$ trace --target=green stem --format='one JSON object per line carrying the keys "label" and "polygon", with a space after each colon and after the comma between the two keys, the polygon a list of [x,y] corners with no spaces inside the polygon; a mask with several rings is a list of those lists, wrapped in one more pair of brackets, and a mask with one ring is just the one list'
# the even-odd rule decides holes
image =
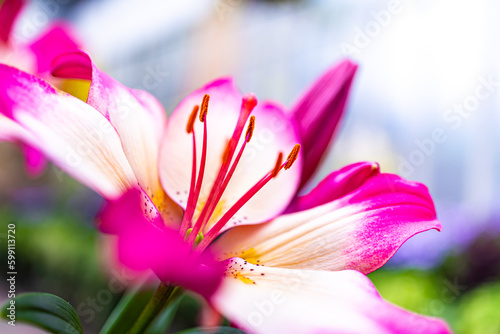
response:
{"label": "green stem", "polygon": [[152,321],[162,309],[165,304],[170,298],[172,294],[176,288],[173,286],[167,286],[162,283],[160,283],[157,289],[132,327],[127,334],[140,334],[144,332]]}

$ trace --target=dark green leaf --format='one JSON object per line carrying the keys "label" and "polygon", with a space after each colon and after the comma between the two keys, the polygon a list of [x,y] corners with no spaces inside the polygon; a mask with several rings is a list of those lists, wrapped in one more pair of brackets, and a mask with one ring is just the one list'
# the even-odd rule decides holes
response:
{"label": "dark green leaf", "polygon": [[154,289],[150,288],[144,288],[143,286],[139,286],[130,291],[125,294],[114,309],[99,333],[106,334],[122,334],[127,332],[132,326],[150,299],[154,292]]}
{"label": "dark green leaf", "polygon": [[51,294],[43,293],[25,293],[15,297],[15,312],[8,309],[11,305],[9,300],[1,309],[1,317],[9,321],[14,320],[13,316],[15,315],[15,321],[29,323],[53,333],[70,334],[83,334],[82,327],[78,316],[76,312],[70,304],[61,298]]}
{"label": "dark green leaf", "polygon": [[[148,328],[144,334],[161,334],[165,333],[170,326],[175,316],[180,304],[182,297],[173,295],[175,296],[171,296],[176,299],[166,305],[166,306],[158,315]],[[178,291],[180,295],[180,290],[178,290]]]}
{"label": "dark green leaf", "polygon": [[242,330],[230,327],[197,327],[178,332],[175,334],[245,334],[247,333]]}

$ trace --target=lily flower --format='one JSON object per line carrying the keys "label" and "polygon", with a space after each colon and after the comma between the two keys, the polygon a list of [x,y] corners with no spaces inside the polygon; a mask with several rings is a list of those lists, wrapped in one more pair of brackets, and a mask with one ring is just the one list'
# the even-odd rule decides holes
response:
{"label": "lily flower", "polygon": [[[0,5],[0,63],[11,65],[44,78],[50,81],[50,65],[52,60],[56,55],[80,48],[80,43],[76,41],[68,26],[62,22],[53,23],[41,36],[27,44],[17,44],[13,39],[13,28],[26,2],[23,0],[5,0]],[[31,146],[22,143],[21,147],[25,157],[25,163],[27,172],[32,176],[37,176],[41,174],[45,168],[46,164],[46,160],[42,153]],[[23,130],[0,114],[0,141],[13,141]]]}
{"label": "lily flower", "polygon": [[[118,236],[118,256],[125,265],[137,270],[152,269],[165,284],[177,285],[198,293],[215,309],[240,327],[253,333],[396,333],[449,333],[448,327],[441,320],[410,313],[384,301],[364,274],[380,268],[409,237],[430,229],[442,229],[426,186],[405,180],[395,175],[380,173],[378,164],[366,162],[351,165],[332,173],[306,196],[295,196],[302,182],[306,154],[301,149],[301,130],[294,115],[306,115],[314,119],[312,110],[296,110],[293,115],[287,114],[281,106],[272,102],[259,103],[253,94],[241,95],[230,79],[219,79],[197,90],[181,102],[168,120],[159,103],[148,93],[127,88],[98,69],[89,56],[80,51],[56,57],[52,74],[59,77],[91,80],[87,104],[58,90],[41,79],[11,67],[0,65],[0,111],[25,130],[20,139],[41,150],[61,168],[109,200],[99,217],[99,229]],[[315,84],[308,95],[317,97],[322,86]]]}

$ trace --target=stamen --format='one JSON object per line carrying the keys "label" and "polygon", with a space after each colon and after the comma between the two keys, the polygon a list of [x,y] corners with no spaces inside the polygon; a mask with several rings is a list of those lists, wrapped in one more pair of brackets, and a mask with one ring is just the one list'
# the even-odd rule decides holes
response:
{"label": "stamen", "polygon": [[[286,162],[283,165],[283,154],[280,152],[278,156],[276,164],[273,170],[267,174],[252,187],[231,207],[228,210],[207,233],[197,249],[197,251],[202,252],[217,236],[220,231],[239,210],[258,192],[271,180],[277,175],[282,168],[289,169],[296,159],[300,150],[300,145],[296,144],[289,155]],[[228,180],[225,180],[226,185]],[[220,196],[216,199],[219,200]]]}
{"label": "stamen", "polygon": [[188,120],[187,126],[186,127],[186,131],[188,134],[192,132],[193,130],[194,123],[199,109],[199,105],[195,105]]}
{"label": "stamen", "polygon": [[[231,207],[228,210],[206,234],[204,238],[197,249],[197,251],[202,252],[217,236],[220,231],[239,210],[258,192],[273,178],[274,170],[267,174],[252,187]],[[282,168],[283,164],[279,167]]]}
{"label": "stamen", "polygon": [[[189,118],[186,128],[187,133],[192,133],[193,145],[193,157],[192,176],[188,201],[180,230],[181,235],[185,236],[187,243],[195,247],[197,252],[201,252],[213,242],[220,232],[243,206],[283,169],[289,169],[297,159],[301,146],[297,143],[283,163],[284,155],[280,151],[273,169],[252,186],[247,192],[225,211],[214,213],[219,204],[224,205],[224,201],[219,203],[238,165],[247,144],[252,138],[255,128],[255,116],[249,116],[257,104],[257,100],[254,94],[249,93],[244,95],[242,99],[240,114],[231,138],[227,141],[222,158],[222,162],[217,175],[195,223],[193,224],[193,219],[200,195],[204,175],[207,151],[207,115],[210,96],[205,94],[200,106],[195,106]],[[197,167],[196,141],[194,123],[198,112],[200,121],[204,123],[203,143],[199,171]],[[240,147],[238,145],[248,120],[245,137]],[[208,226],[208,231],[203,239],[203,233],[207,230],[207,226],[211,220],[215,220],[221,215],[212,226]]]}
{"label": "stamen", "polygon": [[[204,126],[203,143],[202,148],[202,152],[200,164],[200,169],[198,175],[196,186],[195,195],[195,199],[194,204],[195,206],[198,201],[203,181],[206,162],[207,152],[208,139],[207,138],[208,134],[207,125],[207,121],[205,118]],[[191,220],[194,213],[194,211],[195,207],[193,207],[193,210],[190,215],[189,219]]]}
{"label": "stamen", "polygon": [[248,127],[245,136],[247,144],[250,141],[253,135],[253,133],[255,126],[255,116],[251,116],[250,118]]}
{"label": "stamen", "polygon": [[207,151],[207,127],[206,112],[205,114],[203,139],[201,159],[200,164],[200,168],[198,172],[198,176],[196,179],[196,143],[194,127],[192,130],[193,138],[193,163],[192,176],[189,196],[188,197],[188,201],[181,225],[181,230],[180,228],[181,235],[185,235],[187,229],[191,223],[191,220],[194,214],[201,190],[204,174],[206,161]]}
{"label": "stamen", "polygon": [[[186,206],[186,210],[181,223],[180,230],[181,235],[185,235],[190,223],[190,212],[194,211],[194,207],[196,204],[194,197],[195,193],[197,164],[196,160],[197,156],[196,151],[196,137],[194,128],[193,124],[198,110],[198,106],[195,106],[192,112],[189,120],[187,129],[188,133],[192,133],[193,156],[192,161],[192,172],[190,185],[190,189]],[[193,120],[191,123],[191,118]]]}
{"label": "stamen", "polygon": [[225,149],[222,158],[222,163],[223,165],[228,163],[231,144],[231,140],[227,140],[225,147]]}
{"label": "stamen", "polygon": [[[226,147],[222,163],[217,176],[213,184],[204,206],[193,228],[194,234],[192,234],[188,237],[187,242],[193,244],[194,242],[194,236],[206,225],[214,211],[220,198],[224,192],[228,182],[226,178],[231,167],[231,162],[235,153],[237,145],[249,116],[257,104],[257,100],[254,94],[248,93],[243,96],[240,113],[233,134]],[[205,103],[208,109],[208,100],[209,96],[205,95],[202,103],[200,115],[200,119],[201,121]],[[246,143],[245,140],[243,147]]]}
{"label": "stamen", "polygon": [[222,186],[227,175],[232,160],[235,153],[237,144],[250,114],[257,104],[257,100],[254,94],[248,93],[243,96],[240,112],[233,134],[226,147],[223,156],[223,160],[217,176],[213,184],[204,206],[198,218],[194,228],[198,232],[201,227],[206,224],[216,207],[217,199],[221,197],[225,189],[226,188]]}
{"label": "stamen", "polygon": [[294,163],[298,157],[298,155],[300,151],[301,146],[300,144],[296,144],[293,148],[289,155],[288,154],[287,160],[285,166],[284,165],[285,170],[288,170]]}
{"label": "stamen", "polygon": [[206,93],[203,97],[203,99],[201,105],[201,109],[199,117],[200,121],[203,122],[205,121],[206,115],[208,111],[208,107],[210,96],[207,94]]}
{"label": "stamen", "polygon": [[204,123],[204,128],[202,152],[200,167],[198,173],[198,177],[196,177],[197,164],[196,161],[197,157],[196,150],[196,138],[194,128],[194,122],[199,109],[198,105],[195,106],[190,116],[186,130],[190,133],[192,133],[193,149],[193,153],[192,174],[189,194],[185,212],[181,224],[180,231],[181,235],[185,235],[195,211],[201,188],[205,168],[207,144],[207,126],[206,117],[208,109],[209,95],[205,94],[203,98],[201,106],[200,121]]}
{"label": "stamen", "polygon": [[[242,145],[231,166],[224,179],[220,188],[224,190],[227,188],[228,184],[232,177],[238,165],[244,151],[247,143],[249,142],[245,141]],[[212,203],[210,208],[207,212],[209,213],[206,220],[203,220],[203,222],[201,226],[201,229],[205,228],[205,226],[208,222],[223,194],[223,191],[218,193],[216,198],[215,199]]]}
{"label": "stamen", "polygon": [[284,153],[280,152],[277,159],[275,166],[272,172],[272,177],[275,178],[278,174],[282,167],[283,155],[283,154]]}

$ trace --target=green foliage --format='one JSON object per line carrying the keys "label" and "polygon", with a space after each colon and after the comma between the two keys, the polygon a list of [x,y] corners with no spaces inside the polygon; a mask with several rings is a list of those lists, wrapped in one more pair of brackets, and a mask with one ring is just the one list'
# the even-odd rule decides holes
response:
{"label": "green foliage", "polygon": [[[442,276],[434,271],[430,271],[411,269],[401,269],[397,270],[389,269],[380,269],[375,272],[370,274],[369,277],[377,288],[382,297],[388,301],[405,309],[425,315],[441,318],[448,322],[452,328],[456,330],[457,308],[457,304],[464,294],[464,287],[455,279]],[[457,334],[461,332],[456,331]]]}
{"label": "green foliage", "polygon": [[435,315],[430,304],[432,300],[439,299],[439,288],[442,284],[441,279],[429,272],[416,270],[378,270],[368,276],[377,288],[382,297],[387,300],[408,310],[429,315]]}
{"label": "green foliage", "polygon": [[125,294],[114,309],[99,333],[106,334],[119,334],[126,333],[129,328],[131,328],[153,294],[155,289],[144,289],[139,287]]}
{"label": "green foliage", "polygon": [[[0,220],[16,223],[16,263],[20,272],[19,279],[25,280],[36,276],[36,284],[45,289],[50,289],[51,285],[58,288],[68,287],[69,291],[74,291],[73,287],[66,284],[69,280],[74,285],[89,286],[89,283],[96,285],[102,282],[102,278],[97,255],[97,235],[94,229],[85,226],[79,221],[73,217],[56,213],[35,222],[20,220],[9,211],[0,211]],[[4,241],[5,235],[0,234],[0,243],[5,245]],[[5,256],[6,252],[2,252],[1,256]]]}
{"label": "green foliage", "polygon": [[247,333],[243,331],[242,330],[230,327],[196,327],[198,328],[193,328],[181,331],[176,333],[177,334],[243,334]]}
{"label": "green foliage", "polygon": [[9,321],[24,322],[29,323],[53,333],[70,334],[82,334],[83,332],[79,318],[72,306],[64,300],[54,295],[43,293],[25,293],[17,296],[8,302],[2,307],[1,316]]}
{"label": "green foliage", "polygon": [[480,287],[473,290],[462,298],[458,307],[457,324],[457,333],[470,334],[476,333],[487,334],[496,334],[500,333],[500,282],[495,282]]}
{"label": "green foliage", "polygon": [[[161,334],[165,333],[167,329],[171,327],[178,310],[180,304],[184,296],[178,296],[161,311],[156,318],[151,324],[146,331],[145,334]],[[179,294],[182,293],[180,290],[176,290]]]}
{"label": "green foliage", "polygon": [[[113,293],[112,299],[103,303],[98,303],[98,309],[94,309],[89,304],[88,299],[95,299],[100,291],[109,291],[109,281],[103,274],[101,261],[98,254],[99,250],[99,237],[90,222],[83,222],[80,216],[59,211],[55,211],[45,216],[37,216],[31,219],[4,208],[0,210],[0,221],[16,224],[16,269],[18,273],[16,279],[17,290],[30,291],[43,291],[57,295],[72,303],[77,311],[81,312],[81,320],[88,332],[96,332],[115,304],[118,296]],[[0,261],[6,263],[6,249],[5,234],[0,233],[0,256]]]}

